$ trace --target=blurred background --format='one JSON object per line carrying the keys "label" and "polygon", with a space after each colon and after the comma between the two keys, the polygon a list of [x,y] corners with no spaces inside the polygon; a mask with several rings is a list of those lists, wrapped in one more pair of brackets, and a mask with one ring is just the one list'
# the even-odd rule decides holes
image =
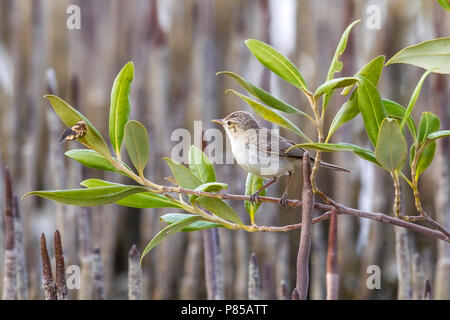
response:
{"label": "blurred background", "polygon": [[[264,69],[250,53],[244,43],[247,38],[259,39],[274,46],[296,64],[312,89],[323,83],[340,36],[348,24],[357,19],[363,20],[352,29],[347,48],[342,58],[344,69],[340,75],[351,76],[375,56],[384,55],[389,58],[403,47],[433,38],[448,36],[450,16],[436,1],[292,0],[94,0],[0,0],[0,165],[10,167],[14,194],[20,196],[32,190],[78,188],[80,180],[93,177],[128,183],[126,178],[85,168],[63,156],[65,150],[82,147],[77,142],[58,144],[64,127],[42,95],[53,92],[81,111],[107,138],[111,86],[115,77],[125,63],[132,60],[136,69],[131,91],[132,112],[130,118],[140,120],[149,130],[152,157],[145,176],[161,184],[170,184],[163,179],[171,174],[163,160],[179,141],[172,141],[171,134],[175,128],[193,129],[194,120],[202,120],[204,129],[216,127],[209,119],[223,117],[234,110],[252,110],[235,96],[223,93],[228,88],[240,89],[232,80],[214,73],[223,70],[233,71],[305,111],[308,103],[300,92]],[[81,290],[70,290],[70,298],[93,298],[91,273],[94,246],[99,246],[103,265],[106,299],[127,299],[128,250],[135,243],[141,251],[162,227],[158,217],[174,209],[132,209],[113,205],[85,208],[60,205],[33,196],[19,201],[23,227],[28,299],[43,299],[39,236],[44,232],[50,240],[57,227],[61,232],[66,265],[79,265],[83,276]],[[212,237],[220,244],[216,248],[219,290],[226,299],[247,299],[249,256],[254,252],[259,263],[262,299],[285,299],[295,286],[295,269],[300,231],[277,233],[251,233],[220,230]],[[392,225],[341,215],[338,219],[339,299],[394,299],[398,296],[394,229]],[[204,244],[210,238],[202,232],[178,234],[166,239],[143,260],[144,299],[204,299],[208,296],[205,283]],[[351,175],[321,170],[318,185],[337,201],[352,207],[391,214],[393,191],[389,175],[349,153],[325,154],[325,160],[352,169]],[[450,299],[450,244],[420,234],[408,232],[408,260],[411,264],[411,276],[422,291],[424,279],[430,279],[434,298]],[[434,162],[423,176],[420,186],[425,210],[448,228],[450,224],[448,139],[440,139]],[[413,113],[417,123],[423,110],[432,111],[442,118],[441,128],[450,128],[449,77],[432,73],[427,79]],[[406,105],[423,70],[409,65],[393,65],[385,68],[378,87],[382,96]],[[329,222],[314,224],[311,257],[310,299],[324,299],[326,258]],[[282,225],[300,222],[299,209],[285,209],[278,205],[262,204],[255,220],[260,225]],[[218,180],[229,184],[229,193],[244,194],[246,173],[236,165],[216,165]],[[370,147],[360,116],[338,130],[332,140]],[[380,266],[381,289],[369,290],[366,285],[369,265]],[[71,4],[80,7],[81,29],[69,29],[66,24],[73,11],[65,12]],[[403,210],[414,216],[415,210],[410,189],[403,185]],[[345,99],[337,94],[330,101],[327,120],[328,125]],[[4,232],[2,212],[0,234],[0,283],[3,278]],[[297,115],[288,117],[314,138],[314,129]],[[289,198],[300,198],[301,178],[297,174]],[[242,201],[230,203],[245,221],[250,222]],[[267,192],[272,196],[280,196],[286,180],[282,179]],[[3,177],[0,177],[0,209],[4,206]],[[282,134],[297,142],[301,139],[283,130]],[[52,241],[48,241],[50,255],[53,256]],[[378,14],[379,28],[372,27]]]}

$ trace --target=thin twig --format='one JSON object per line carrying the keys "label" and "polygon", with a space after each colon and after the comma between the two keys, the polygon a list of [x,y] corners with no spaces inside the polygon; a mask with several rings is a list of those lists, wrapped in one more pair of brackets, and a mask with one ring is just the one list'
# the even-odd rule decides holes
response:
{"label": "thin twig", "polygon": [[142,269],[140,265],[140,253],[135,244],[133,244],[129,252],[128,265],[128,300],[142,300],[143,288],[143,274]]}
{"label": "thin twig", "polygon": [[348,207],[344,205],[340,204],[336,202],[319,191],[318,193],[330,206],[328,207],[322,204],[321,207],[326,208],[331,211],[334,206],[337,209],[339,214],[349,214],[358,217],[363,218],[367,218],[372,220],[379,221],[408,229],[417,232],[425,234],[445,241],[450,243],[450,238],[445,235],[444,233],[416,224],[381,213],[368,212]]}
{"label": "thin twig", "polygon": [[[325,198],[328,204],[318,203],[314,203],[314,208],[325,211],[330,211],[334,208],[338,209],[338,214],[349,214],[361,218],[365,218],[398,226],[417,232],[443,240],[450,243],[450,237],[448,237],[443,232],[435,230],[401,219],[393,217],[384,213],[362,211],[362,210],[351,208],[336,202],[319,191],[318,194]],[[190,194],[227,200],[231,200],[250,201],[249,196],[232,194],[222,194],[198,191],[177,187],[164,187],[163,188],[165,192],[170,192]],[[289,228],[281,227],[277,227],[249,226],[248,231],[282,232],[301,228],[301,224],[290,225]],[[259,202],[280,203],[280,198],[272,197],[259,197]],[[303,201],[295,199],[288,199],[286,202],[287,205],[293,207],[301,207]]]}
{"label": "thin twig", "polygon": [[42,264],[43,280],[43,284],[44,296],[45,300],[57,300],[56,289],[56,285],[53,280],[52,275],[52,271],[51,264],[47,249],[46,240],[44,233],[42,233],[40,239],[40,244]]}
{"label": "thin twig", "polygon": [[56,230],[54,234],[54,239],[55,261],[55,272],[57,296],[57,300],[68,300],[68,292],[66,284],[65,269],[65,262],[63,253],[62,244],[61,238],[59,230]]}
{"label": "thin twig", "polygon": [[337,231],[338,227],[337,220],[337,214],[335,210],[331,211],[331,216],[329,228],[328,242],[327,263],[326,280],[327,290],[326,300],[338,300],[339,283],[338,264],[338,259]]}
{"label": "thin twig", "polygon": [[297,277],[296,286],[300,300],[306,300],[308,292],[309,282],[309,260],[311,244],[311,229],[312,223],[313,201],[313,194],[310,177],[311,175],[311,165],[309,155],[306,151],[303,156],[303,179],[302,202],[303,203],[302,210],[302,222],[303,224],[300,239],[299,249],[297,259]]}

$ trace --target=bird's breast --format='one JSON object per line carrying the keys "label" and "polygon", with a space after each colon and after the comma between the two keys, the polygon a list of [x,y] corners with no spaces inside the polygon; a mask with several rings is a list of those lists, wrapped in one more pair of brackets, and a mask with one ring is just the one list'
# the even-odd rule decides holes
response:
{"label": "bird's breast", "polygon": [[279,176],[287,175],[289,171],[293,171],[297,165],[298,159],[283,156],[281,157],[276,153],[269,153],[263,150],[259,149],[255,143],[253,143],[247,139],[242,139],[236,138],[230,140],[233,155],[237,163],[246,171],[261,177],[266,178],[281,177]]}

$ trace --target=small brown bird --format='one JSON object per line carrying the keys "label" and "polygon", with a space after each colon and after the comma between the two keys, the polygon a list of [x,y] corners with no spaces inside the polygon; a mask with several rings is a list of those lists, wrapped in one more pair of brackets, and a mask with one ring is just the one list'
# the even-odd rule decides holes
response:
{"label": "small brown bird", "polygon": [[[279,176],[288,175],[288,180],[285,191],[280,199],[280,203],[284,206],[286,205],[287,193],[292,174],[294,170],[301,167],[301,160],[305,150],[300,148],[294,148],[288,151],[286,151],[296,143],[282,137],[274,130],[270,130],[259,125],[252,115],[243,111],[237,111],[230,114],[223,119],[215,119],[211,121],[221,124],[224,127],[230,141],[233,155],[237,163],[246,171],[263,178],[271,180],[249,197],[252,202],[258,202],[260,192],[276,181]],[[350,172],[349,170],[332,164],[320,161],[320,166],[338,171]],[[310,161],[315,162],[314,157]]]}
{"label": "small brown bird", "polygon": [[81,120],[76,123],[76,124],[69,128],[65,129],[59,142],[61,143],[65,140],[70,141],[83,137],[87,132],[87,125],[85,121]]}

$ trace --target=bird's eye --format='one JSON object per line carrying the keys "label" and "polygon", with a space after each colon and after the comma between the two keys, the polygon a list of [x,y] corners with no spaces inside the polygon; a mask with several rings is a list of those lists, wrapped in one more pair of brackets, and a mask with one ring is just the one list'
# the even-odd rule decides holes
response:
{"label": "bird's eye", "polygon": [[233,123],[231,121],[227,121],[227,124],[230,125]]}

